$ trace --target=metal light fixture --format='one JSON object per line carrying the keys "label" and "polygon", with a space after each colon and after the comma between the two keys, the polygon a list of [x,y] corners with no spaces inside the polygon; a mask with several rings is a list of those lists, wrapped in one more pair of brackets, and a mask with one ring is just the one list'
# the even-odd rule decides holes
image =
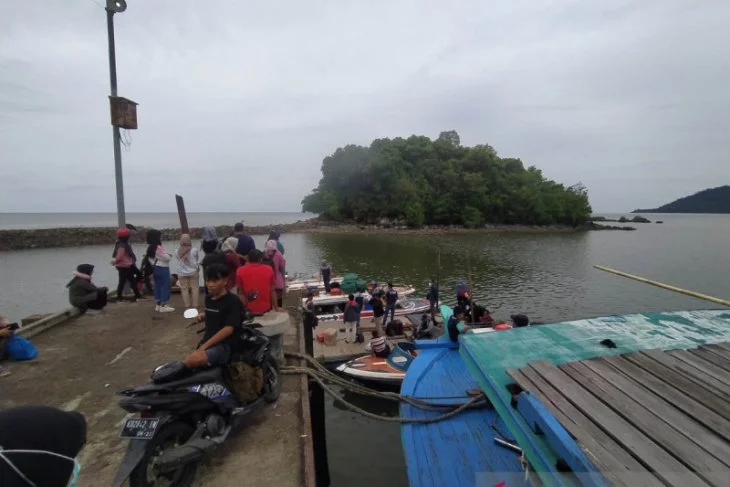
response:
{"label": "metal light fixture", "polygon": [[125,0],[106,0],[106,10],[116,13],[120,13],[125,11],[127,7]]}

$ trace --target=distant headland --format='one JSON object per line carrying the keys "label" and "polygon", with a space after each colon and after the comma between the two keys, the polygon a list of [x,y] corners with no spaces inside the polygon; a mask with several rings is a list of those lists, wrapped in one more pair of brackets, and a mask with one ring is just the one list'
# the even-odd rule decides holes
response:
{"label": "distant headland", "polygon": [[654,209],[636,209],[631,213],[696,213],[719,214],[730,214],[730,185],[726,185],[718,187],[706,189],[689,196],[684,197]]}

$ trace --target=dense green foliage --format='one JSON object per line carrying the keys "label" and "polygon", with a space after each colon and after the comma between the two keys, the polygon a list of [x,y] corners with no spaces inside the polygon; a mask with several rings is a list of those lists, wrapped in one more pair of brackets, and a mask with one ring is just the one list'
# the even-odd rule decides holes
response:
{"label": "dense green foliage", "polygon": [[681,198],[660,207],[653,209],[642,209],[634,210],[634,213],[640,212],[645,213],[703,213],[726,214],[730,213],[730,186],[725,186],[707,189],[686,197]]}
{"label": "dense green foliage", "polygon": [[566,224],[575,226],[588,222],[591,212],[586,189],[581,185],[567,187],[544,178],[540,170],[533,167],[525,169],[521,160],[512,158],[500,158],[491,146],[462,147],[456,131],[441,132],[438,139],[433,141],[424,136],[374,140],[369,147],[349,145],[322,160],[322,177],[317,188],[302,200],[303,211],[313,212],[334,221],[353,220],[364,223],[376,223],[380,218],[403,219],[410,226],[459,224],[471,227],[482,226],[485,222],[509,224]]}

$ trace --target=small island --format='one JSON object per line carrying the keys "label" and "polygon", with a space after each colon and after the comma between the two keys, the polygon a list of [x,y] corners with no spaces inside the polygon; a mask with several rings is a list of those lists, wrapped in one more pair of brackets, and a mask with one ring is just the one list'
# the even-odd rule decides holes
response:
{"label": "small island", "polygon": [[692,195],[684,197],[654,209],[636,209],[631,213],[697,213],[720,214],[726,214],[730,213],[730,186],[727,185],[703,190]]}
{"label": "small island", "polygon": [[339,149],[322,161],[322,177],[318,185],[302,202],[302,211],[319,214],[322,219],[337,222],[354,222],[362,224],[401,224],[413,228],[434,225],[444,226],[459,225],[469,228],[479,228],[486,224],[547,226],[557,225],[575,228],[589,225],[591,211],[586,188],[580,184],[565,186],[545,178],[540,170],[533,166],[526,168],[520,159],[498,157],[496,149],[486,144],[469,147],[462,146],[457,131],[441,132],[437,140],[415,135],[406,138],[376,139],[367,147],[352,144]]}

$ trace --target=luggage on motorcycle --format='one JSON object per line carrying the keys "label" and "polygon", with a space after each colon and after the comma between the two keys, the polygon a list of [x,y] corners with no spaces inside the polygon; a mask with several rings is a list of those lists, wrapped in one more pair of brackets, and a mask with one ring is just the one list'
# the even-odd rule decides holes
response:
{"label": "luggage on motorcycle", "polygon": [[241,361],[228,363],[228,376],[226,380],[226,384],[230,390],[238,400],[245,404],[253,401],[261,396],[264,384],[264,378],[263,369],[257,366],[253,366]]}
{"label": "luggage on motorcycle", "polygon": [[172,361],[158,367],[152,372],[151,379],[154,384],[159,384],[171,382],[182,378],[186,373],[186,369],[181,361]]}
{"label": "luggage on motorcycle", "polygon": [[268,338],[258,330],[247,326],[241,327],[236,340],[232,341],[231,346],[231,362],[242,362],[254,366],[260,366],[265,359],[266,347],[269,342]]}

